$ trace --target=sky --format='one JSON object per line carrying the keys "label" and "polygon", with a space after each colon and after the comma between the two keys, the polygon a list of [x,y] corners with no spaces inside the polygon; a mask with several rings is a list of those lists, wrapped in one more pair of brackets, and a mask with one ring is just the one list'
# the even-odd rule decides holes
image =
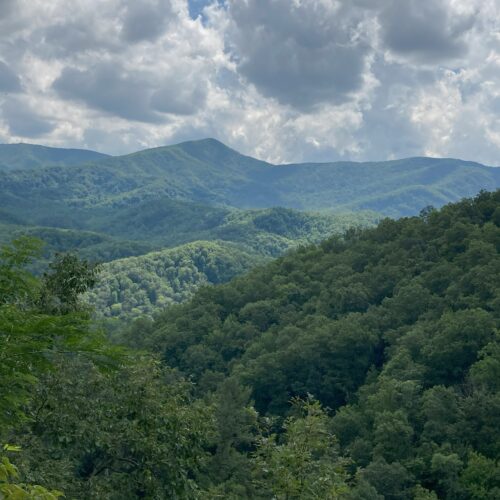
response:
{"label": "sky", "polygon": [[59,147],[81,147],[116,155],[211,136],[244,153],[275,163],[307,161],[380,160],[417,156],[455,157],[500,166],[500,0],[4,0],[0,0],[0,143],[27,142]]}

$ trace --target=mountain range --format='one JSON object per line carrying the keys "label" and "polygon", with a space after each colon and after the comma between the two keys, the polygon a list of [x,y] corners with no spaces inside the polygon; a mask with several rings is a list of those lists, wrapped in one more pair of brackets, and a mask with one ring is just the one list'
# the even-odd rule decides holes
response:
{"label": "mountain range", "polygon": [[[39,237],[46,243],[44,255],[34,266],[35,272],[41,272],[54,253],[77,250],[83,258],[104,263],[100,284],[89,298],[103,315],[129,317],[152,314],[167,303],[183,301],[200,285],[226,281],[256,265],[301,245],[319,242],[333,234],[343,234],[347,229],[371,226],[385,216],[399,217],[417,214],[425,206],[438,207],[484,190],[494,190],[500,187],[500,169],[462,160],[427,158],[423,157],[381,162],[346,162],[275,165],[243,155],[212,138],[141,151],[123,156],[110,156],[87,150],[50,148],[26,144],[0,145],[0,243],[23,234]],[[180,261],[185,272],[171,271]]]}
{"label": "mountain range", "polygon": [[[27,145],[19,145],[14,167],[3,167],[0,171],[0,194],[2,198],[2,208],[37,223],[49,212],[67,212],[67,207],[82,209],[122,205],[136,205],[143,201],[161,197],[203,204],[241,208],[259,208],[279,206],[303,210],[325,210],[336,211],[371,210],[394,217],[416,214],[426,204],[438,207],[466,196],[472,196],[482,189],[493,190],[500,186],[500,170],[469,161],[420,157],[389,161],[357,163],[353,162],[311,163],[275,165],[242,155],[212,138],[141,151],[123,156],[90,158],[100,153],[70,150],[56,150],[49,155],[46,150]],[[1,146],[0,151],[0,165],[9,164],[10,146]],[[62,159],[66,153],[69,159],[65,164]],[[82,163],[76,166],[78,156]]]}

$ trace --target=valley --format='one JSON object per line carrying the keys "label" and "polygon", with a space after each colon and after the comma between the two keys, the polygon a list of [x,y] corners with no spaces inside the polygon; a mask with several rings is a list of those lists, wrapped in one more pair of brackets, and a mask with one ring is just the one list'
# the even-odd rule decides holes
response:
{"label": "valley", "polygon": [[95,157],[96,152],[52,152],[23,145],[10,157],[0,148],[2,172],[0,215],[0,332],[10,332],[1,345],[2,422],[19,449],[15,469],[48,492],[60,487],[72,498],[115,498],[285,498],[380,499],[495,498],[499,490],[497,458],[500,451],[498,365],[500,210],[499,169],[457,160],[421,158],[369,164],[314,164],[274,166],[239,154],[212,139],[145,151],[123,157]]}

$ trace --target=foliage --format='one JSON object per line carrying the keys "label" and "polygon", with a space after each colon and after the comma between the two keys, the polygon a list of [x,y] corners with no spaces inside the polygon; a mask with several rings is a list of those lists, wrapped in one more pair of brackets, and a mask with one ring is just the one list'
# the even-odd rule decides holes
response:
{"label": "foliage", "polygon": [[[500,192],[496,191],[437,210],[426,209],[417,217],[383,221],[374,229],[355,228],[315,246],[302,247],[225,284],[199,289],[188,303],[172,306],[153,318],[140,318],[125,333],[117,329],[114,337],[143,352],[122,358],[114,370],[99,370],[102,359],[112,361],[111,351],[79,298],[96,280],[94,265],[71,254],[57,257],[46,276],[39,279],[25,269],[40,244],[25,238],[3,248],[0,261],[0,419],[3,441],[16,444],[16,469],[4,458],[0,469],[0,491],[12,488],[23,498],[55,498],[61,488],[69,498],[317,498],[383,500],[488,500],[499,497],[500,416],[500,294]],[[215,282],[225,281],[251,252],[240,247],[216,242],[146,256],[139,267],[155,274],[166,268],[185,284],[197,274],[181,270],[193,263]],[[278,210],[253,214],[250,226],[279,238],[302,238],[293,212]],[[249,228],[244,214],[231,212],[232,238]],[[222,247],[228,259],[218,259]]]}
{"label": "foliage", "polygon": [[[59,165],[26,171],[16,170],[0,174],[0,197],[3,206],[11,212],[37,218],[37,224],[57,226],[61,224],[41,224],[40,219],[58,214],[60,221],[62,207],[132,204],[165,196],[169,198],[209,205],[229,206],[241,208],[257,208],[281,206],[311,210],[332,209],[339,211],[367,209],[393,216],[417,214],[422,206],[431,205],[438,206],[474,194],[481,189],[498,189],[500,181],[499,173],[496,169],[469,162],[450,159],[414,158],[384,162],[357,163],[345,162],[317,164],[313,163],[277,166],[242,155],[213,139],[207,139],[141,151],[130,155],[104,158],[94,162],[70,168]],[[70,219],[75,215],[66,209],[65,217]]]}
{"label": "foliage", "polygon": [[[66,271],[64,258],[54,265],[54,273],[43,283],[23,268],[39,249],[40,245],[38,241],[27,238],[22,238],[2,248],[0,252],[0,388],[0,424],[16,422],[23,416],[23,405],[29,396],[30,391],[41,373],[52,368],[54,355],[65,352],[84,353],[93,356],[111,355],[112,351],[104,343],[101,333],[90,326],[88,314],[78,309],[77,295],[85,291],[89,283],[85,277],[79,282],[76,274],[73,279]],[[45,307],[50,301],[48,297],[59,297],[59,302],[68,306],[65,301],[69,299],[71,306],[61,315],[61,311]],[[78,259],[74,258],[71,263],[74,271],[80,265]],[[57,289],[62,282],[63,288]],[[66,296],[61,300],[61,293]]]}
{"label": "foliage", "polygon": [[[499,341],[500,199],[499,190],[435,210],[427,210],[418,217],[382,221],[377,228],[349,232],[344,239],[334,237],[318,246],[303,248],[219,287],[201,289],[189,303],[169,308],[159,316],[139,345],[161,352],[166,362],[195,378],[200,394],[214,389],[227,375],[250,387],[258,412],[284,417],[289,411],[288,400],[310,394],[335,411],[332,424],[342,452],[351,458],[358,469],[356,491],[365,495],[378,494],[390,498],[469,498],[486,483],[485,499],[495,491],[494,472],[487,473],[484,479],[477,475],[477,456],[484,457],[490,471],[495,471],[500,445]],[[141,326],[136,327],[134,339],[141,339]]]}
{"label": "foliage", "polygon": [[99,271],[97,266],[79,258],[76,254],[66,254],[56,254],[54,262],[49,264],[49,271],[43,274],[40,298],[40,303],[43,310],[58,314],[66,314],[79,311],[83,309],[83,305],[80,300],[80,296],[96,285],[97,275]]}
{"label": "foliage", "polygon": [[128,320],[144,315],[152,316],[168,305],[185,301],[201,286],[225,282],[252,267],[303,243],[318,241],[333,233],[343,233],[349,227],[364,226],[370,223],[370,216],[343,214],[328,216],[312,214],[301,214],[295,211],[282,209],[273,209],[247,212],[232,211],[217,227],[203,233],[212,238],[220,236],[222,240],[210,241],[200,241],[132,258],[123,259],[104,264],[96,287],[89,295],[90,302],[100,315]]}
{"label": "foliage", "polygon": [[0,144],[0,171],[27,170],[34,170],[46,166],[60,165],[73,166],[87,162],[105,158],[107,155],[88,150],[53,148],[36,145],[26,144]]}
{"label": "foliage", "polygon": [[57,370],[45,376],[34,394],[29,409],[32,418],[14,437],[22,447],[18,464],[25,477],[37,483],[48,485],[57,484],[69,498],[103,498],[112,499],[135,498],[197,498],[199,490],[194,478],[207,459],[205,444],[213,433],[214,424],[209,406],[193,401],[190,385],[153,360],[138,358],[121,369],[104,373],[88,362],[61,360]]}
{"label": "foliage", "polygon": [[337,499],[349,490],[346,481],[345,464],[339,458],[335,439],[328,430],[328,418],[317,401],[311,400],[302,401],[297,399],[293,401],[294,410],[299,414],[287,418],[283,425],[283,433],[278,440],[276,433],[262,438],[257,448],[255,464],[259,494],[264,498],[291,499]]}
{"label": "foliage", "polygon": [[[38,485],[29,485],[18,482],[19,476],[18,469],[10,461],[7,456],[0,456],[0,498],[8,500],[56,500],[64,495],[60,492],[55,490],[50,491]],[[5,449],[9,450],[11,447],[5,445]]]}
{"label": "foliage", "polygon": [[145,315],[149,316],[171,304],[186,301],[200,286],[226,282],[236,275],[241,274],[259,262],[259,257],[230,244],[214,242],[196,242],[174,248],[147,254],[143,256],[119,260],[103,265],[98,284],[88,295],[89,302],[101,314],[106,317],[118,317],[125,321]]}

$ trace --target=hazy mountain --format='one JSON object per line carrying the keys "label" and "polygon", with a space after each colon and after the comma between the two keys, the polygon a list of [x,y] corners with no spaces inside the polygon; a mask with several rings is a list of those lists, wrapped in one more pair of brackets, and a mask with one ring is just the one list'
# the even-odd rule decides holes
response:
{"label": "hazy mountain", "polygon": [[107,157],[108,155],[89,150],[54,148],[37,145],[27,144],[19,143],[21,144],[0,144],[0,172],[7,172],[15,170],[28,170],[41,167],[58,165],[67,166],[73,166],[88,162],[99,160]]}
{"label": "hazy mountain", "polygon": [[500,186],[500,169],[455,159],[413,158],[392,161],[360,163],[351,162],[311,163],[276,166],[242,155],[212,138],[142,151],[124,156],[110,157],[75,167],[57,166],[41,168],[35,172],[17,171],[0,174],[2,202],[1,207],[19,215],[40,216],[46,212],[64,214],[67,206],[103,206],[132,205],[161,196],[204,204],[250,208],[281,206],[301,209],[328,210],[353,210],[368,209],[394,216],[414,214],[427,205],[441,206],[445,203],[476,194],[480,189],[493,190]]}

